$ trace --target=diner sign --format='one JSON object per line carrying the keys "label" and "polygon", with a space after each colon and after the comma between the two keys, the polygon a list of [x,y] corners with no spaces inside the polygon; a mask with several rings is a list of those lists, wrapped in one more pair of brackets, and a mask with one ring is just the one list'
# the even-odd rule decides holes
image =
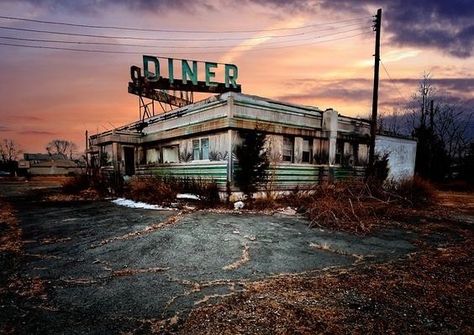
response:
{"label": "diner sign", "polygon": [[[133,65],[130,70],[132,82],[133,86],[146,86],[147,88],[168,90],[219,93],[231,91],[236,92],[241,92],[241,86],[237,83],[238,73],[237,65],[212,62],[180,59],[166,58],[144,55],[143,58],[143,76],[141,68]],[[223,81],[216,81],[216,72],[223,72]],[[167,70],[167,77],[163,77],[162,63],[166,64]],[[181,71],[174,71],[179,68]]]}

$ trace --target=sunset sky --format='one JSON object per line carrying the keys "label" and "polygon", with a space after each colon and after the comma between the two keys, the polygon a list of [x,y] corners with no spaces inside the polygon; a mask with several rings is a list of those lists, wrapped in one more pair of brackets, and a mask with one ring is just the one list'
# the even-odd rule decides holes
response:
{"label": "sunset sky", "polygon": [[[142,54],[233,63],[239,67],[239,83],[245,93],[296,103],[335,109],[344,115],[365,116],[370,113],[372,93],[374,34],[371,28],[372,16],[378,7],[383,10],[381,81],[379,104],[382,113],[390,113],[395,109],[401,109],[417,88],[419,79],[428,71],[440,93],[464,108],[474,109],[474,3],[469,0],[440,1],[436,0],[405,1],[401,0],[371,1],[304,1],[262,0],[255,1],[115,0],[2,0],[0,6],[0,45],[0,138],[11,138],[18,142],[23,152],[44,152],[48,141],[58,138],[74,141],[80,149],[84,149],[84,131],[99,132],[134,121],[138,118],[138,98],[127,93],[130,65],[141,66]],[[101,26],[155,30],[150,31],[80,27],[18,20],[12,18]],[[42,47],[110,51],[101,53],[46,49]],[[75,36],[66,34],[109,36],[105,38],[89,36]],[[102,43],[98,44],[78,44],[70,42]],[[204,80],[202,68],[199,79]],[[31,30],[49,31],[40,33]]]}

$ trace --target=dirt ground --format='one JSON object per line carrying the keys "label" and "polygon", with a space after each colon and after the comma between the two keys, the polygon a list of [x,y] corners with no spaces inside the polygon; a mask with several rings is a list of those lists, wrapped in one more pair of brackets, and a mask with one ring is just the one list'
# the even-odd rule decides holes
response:
{"label": "dirt ground", "polygon": [[473,333],[473,320],[472,225],[474,221],[474,194],[440,192],[440,208],[407,212],[405,222],[395,223],[366,236],[309,228],[305,219],[295,216],[199,211],[152,211],[120,207],[108,201],[45,201],[45,188],[21,186],[21,190],[10,183],[5,188],[0,184],[1,199],[0,230],[0,332],[26,334],[53,333],[76,334],[135,334],[158,333],[207,334],[302,334],[327,333]]}

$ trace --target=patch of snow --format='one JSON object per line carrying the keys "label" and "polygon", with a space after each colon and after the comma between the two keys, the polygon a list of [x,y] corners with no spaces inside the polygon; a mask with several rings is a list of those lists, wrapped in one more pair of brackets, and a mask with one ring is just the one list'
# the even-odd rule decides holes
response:
{"label": "patch of snow", "polygon": [[193,194],[185,193],[183,194],[177,194],[176,198],[179,199],[185,199],[196,200],[200,200],[200,196]]}
{"label": "patch of snow", "polygon": [[241,201],[238,201],[234,203],[234,209],[236,210],[244,208],[245,204]]}
{"label": "patch of snow", "polygon": [[145,209],[158,210],[172,210],[174,209],[168,207],[164,207],[157,205],[148,204],[143,202],[136,202],[132,200],[123,198],[117,198],[117,199],[110,201],[113,203],[120,206],[123,206],[131,208]]}

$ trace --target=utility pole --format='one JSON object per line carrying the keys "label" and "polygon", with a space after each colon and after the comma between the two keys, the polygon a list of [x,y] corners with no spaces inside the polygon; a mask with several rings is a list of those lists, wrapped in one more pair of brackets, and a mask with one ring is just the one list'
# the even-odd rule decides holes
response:
{"label": "utility pole", "polygon": [[373,98],[372,106],[371,127],[371,133],[369,153],[369,169],[373,166],[374,162],[375,150],[375,143],[377,127],[378,101],[379,74],[380,56],[380,47],[381,27],[382,9],[378,9],[375,17],[374,24],[373,28],[376,33],[375,43],[374,66]]}

